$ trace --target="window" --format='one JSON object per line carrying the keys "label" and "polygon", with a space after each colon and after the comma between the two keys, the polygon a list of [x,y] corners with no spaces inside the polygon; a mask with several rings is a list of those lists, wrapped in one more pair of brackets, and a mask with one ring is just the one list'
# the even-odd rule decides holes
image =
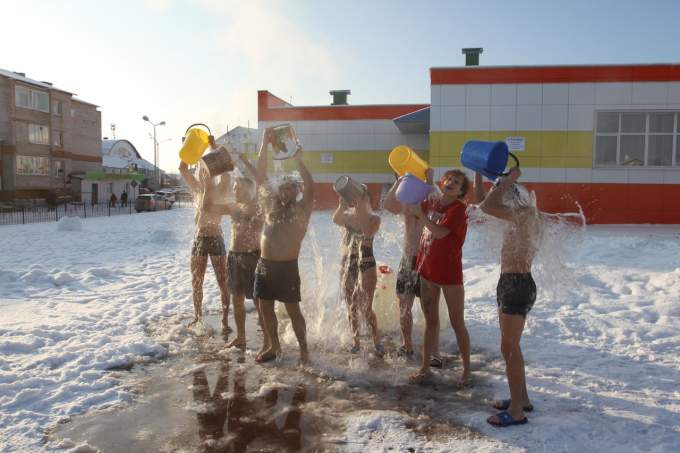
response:
{"label": "window", "polygon": [[41,125],[35,124],[28,124],[28,139],[29,143],[44,145],[50,145],[49,136],[49,130],[48,126]]}
{"label": "window", "polygon": [[63,169],[63,161],[59,160],[55,160],[54,162],[53,160],[53,171],[54,169],[53,176],[56,178],[61,178],[63,179],[64,170]]}
{"label": "window", "polygon": [[62,116],[63,106],[62,101],[61,101],[56,100],[52,102],[52,113],[56,116]]}
{"label": "window", "polygon": [[594,166],[623,166],[664,167],[680,165],[680,112],[598,112],[596,120],[595,149]]}
{"label": "window", "polygon": [[19,107],[48,112],[50,111],[49,104],[49,95],[47,92],[30,89],[26,87],[17,85],[15,88],[15,105]]}
{"label": "window", "polygon": [[16,161],[17,167],[17,175],[30,176],[48,176],[49,174],[50,162],[48,157],[34,156],[27,156],[17,155]]}
{"label": "window", "polygon": [[53,146],[61,148],[63,147],[63,132],[54,130],[52,132],[53,142]]}
{"label": "window", "polygon": [[25,108],[30,108],[31,104],[30,97],[30,90],[25,87],[21,86],[15,86],[15,106]]}

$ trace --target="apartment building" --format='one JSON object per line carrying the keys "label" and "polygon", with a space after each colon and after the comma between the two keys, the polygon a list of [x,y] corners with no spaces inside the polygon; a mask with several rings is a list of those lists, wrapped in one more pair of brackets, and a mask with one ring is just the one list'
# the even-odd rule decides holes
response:
{"label": "apartment building", "polygon": [[77,98],[71,92],[55,87],[51,83],[28,78],[25,74],[0,69],[0,200],[45,199],[55,195],[73,195],[77,200],[81,198],[82,183],[88,171],[102,171],[101,143],[101,114],[97,106]]}

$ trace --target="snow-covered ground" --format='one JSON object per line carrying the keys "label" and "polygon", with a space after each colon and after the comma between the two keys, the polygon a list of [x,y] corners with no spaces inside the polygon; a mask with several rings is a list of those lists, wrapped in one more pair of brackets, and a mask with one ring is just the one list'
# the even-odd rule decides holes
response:
{"label": "snow-covered ground", "polygon": [[[536,410],[525,427],[502,430],[489,427],[484,420],[492,412],[483,404],[466,406],[450,414],[450,419],[479,431],[490,440],[459,439],[435,445],[417,439],[405,428],[402,414],[385,411],[363,411],[346,422],[346,435],[372,452],[407,444],[440,451],[506,448],[535,451],[680,451],[680,227],[634,226],[589,227],[583,235],[571,230],[550,239],[552,253],[542,256],[543,268],[537,270],[537,284],[543,288],[528,321],[523,341],[529,388]],[[74,414],[130,401],[129,393],[110,369],[164,357],[180,347],[171,335],[163,339],[147,335],[148,324],[164,316],[176,321],[191,314],[191,289],[188,265],[192,228],[192,211],[182,210],[83,220],[81,225],[51,223],[0,227],[0,449],[8,451],[40,451],[45,430]],[[310,343],[317,345],[315,354],[347,346],[346,311],[337,298],[339,232],[330,224],[329,213],[315,213],[302,251],[303,310],[307,315]],[[473,346],[473,363],[476,379],[490,387],[490,396],[508,396],[498,347],[499,337],[495,306],[495,287],[499,269],[490,242],[483,235],[494,229],[471,225],[464,251],[467,318]],[[385,214],[383,229],[376,242],[377,259],[396,267],[399,257],[399,219]],[[336,374],[350,384],[359,376],[384,377],[366,370],[350,370],[343,374],[341,367],[321,363],[326,373]],[[205,292],[207,309],[219,309],[218,289],[210,269]],[[442,351],[455,351],[455,338],[449,328],[441,332]],[[393,384],[404,385],[409,370],[401,371],[395,362]],[[294,349],[293,336],[285,334],[286,350]]]}

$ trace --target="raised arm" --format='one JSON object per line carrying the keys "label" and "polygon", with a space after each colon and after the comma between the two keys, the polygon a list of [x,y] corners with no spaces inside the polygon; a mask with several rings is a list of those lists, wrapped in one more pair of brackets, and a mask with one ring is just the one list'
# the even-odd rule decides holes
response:
{"label": "raised arm", "polygon": [[298,166],[298,170],[303,180],[304,185],[302,202],[305,208],[310,213],[313,207],[314,183],[313,178],[303,161],[303,152],[301,147],[299,147],[294,157]]}
{"label": "raised arm", "polygon": [[481,174],[475,171],[474,188],[474,198],[473,203],[478,204],[482,202],[486,196],[486,193],[484,189],[483,182],[483,178]]}
{"label": "raised arm", "polygon": [[397,179],[387,193],[383,203],[383,207],[389,212],[393,214],[399,214],[403,212],[403,205],[397,200],[396,195],[396,191],[401,180]]}
{"label": "raised arm", "polygon": [[428,218],[426,214],[422,210],[421,205],[410,205],[407,209],[417,218],[423,220],[423,226],[429,230],[432,234],[435,239],[440,239],[449,235],[452,230],[447,227],[443,225],[439,225]]}
{"label": "raised arm", "polygon": [[258,159],[255,174],[256,184],[261,185],[266,179],[268,155],[268,148],[270,141],[270,135],[271,133],[268,127],[264,132],[260,148],[258,155]]}
{"label": "raised arm", "polygon": [[253,166],[245,155],[245,153],[239,155],[239,159],[243,164],[247,170],[250,174],[251,175],[245,175],[251,177],[256,178],[257,172],[256,168]]}
{"label": "raised arm", "polygon": [[514,167],[510,170],[510,174],[502,179],[500,183],[491,189],[480,206],[482,211],[492,216],[506,220],[512,220],[513,216],[513,212],[511,208],[507,206],[503,203],[503,196],[508,191],[521,175],[521,171],[518,167]]}
{"label": "raised arm", "polygon": [[181,160],[179,167],[179,171],[182,177],[186,183],[189,187],[191,191],[196,192],[200,190],[200,185],[198,181],[188,167],[188,164],[182,161]]}

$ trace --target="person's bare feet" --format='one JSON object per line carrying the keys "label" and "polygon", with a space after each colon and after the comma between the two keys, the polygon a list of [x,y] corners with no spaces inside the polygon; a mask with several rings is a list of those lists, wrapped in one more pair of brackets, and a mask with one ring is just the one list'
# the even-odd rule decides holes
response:
{"label": "person's bare feet", "polygon": [[428,369],[420,369],[418,372],[410,376],[408,380],[410,384],[416,384],[420,385],[428,383],[432,380],[433,376],[432,372]]}
{"label": "person's bare feet", "polygon": [[244,338],[236,337],[228,343],[226,344],[226,348],[230,348],[235,347],[244,350],[246,347],[246,339]]}
{"label": "person's bare feet", "polygon": [[464,370],[463,374],[461,376],[456,382],[457,386],[460,388],[467,387],[471,385],[472,385],[472,381],[471,372],[468,370]]}
{"label": "person's bare feet", "polygon": [[309,361],[309,353],[307,349],[305,348],[306,349],[301,349],[300,354],[300,358],[299,363],[302,364],[307,364]]}
{"label": "person's bare feet", "polygon": [[202,317],[194,317],[194,319],[186,326],[189,328],[191,328],[197,325],[198,324],[202,323]]}
{"label": "person's bare feet", "polygon": [[279,350],[275,350],[270,347],[266,350],[262,352],[257,355],[255,361],[259,363],[264,363],[275,360],[281,356],[281,352],[279,348]]}

